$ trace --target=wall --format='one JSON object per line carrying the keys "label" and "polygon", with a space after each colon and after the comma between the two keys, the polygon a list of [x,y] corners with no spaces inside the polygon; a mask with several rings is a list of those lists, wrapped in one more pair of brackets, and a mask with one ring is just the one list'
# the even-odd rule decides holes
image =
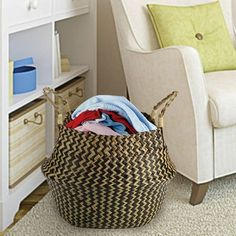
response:
{"label": "wall", "polygon": [[98,8],[98,94],[104,94],[121,95],[126,96],[126,90],[125,79],[122,65],[119,50],[115,28],[114,23],[110,2],[110,0],[97,0]]}

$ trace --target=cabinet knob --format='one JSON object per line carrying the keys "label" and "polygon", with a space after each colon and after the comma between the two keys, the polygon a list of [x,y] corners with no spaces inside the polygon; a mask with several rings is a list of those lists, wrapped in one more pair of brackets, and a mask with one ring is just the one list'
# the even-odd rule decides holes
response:
{"label": "cabinet knob", "polygon": [[28,10],[36,10],[38,7],[38,0],[29,0],[28,3]]}

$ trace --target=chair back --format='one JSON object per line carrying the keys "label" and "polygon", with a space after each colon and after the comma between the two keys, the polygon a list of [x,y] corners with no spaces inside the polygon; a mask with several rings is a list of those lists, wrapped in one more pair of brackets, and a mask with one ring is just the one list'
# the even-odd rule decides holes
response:
{"label": "chair back", "polygon": [[[141,49],[146,50],[151,50],[159,48],[155,34],[147,9],[146,4],[151,3],[181,6],[185,6],[208,3],[216,0],[111,0],[112,7],[116,26],[119,40],[121,52],[123,48]],[[228,0],[220,0],[225,19],[231,36],[235,46],[236,44],[233,21],[233,2],[236,1]],[[236,7],[235,3],[234,7]],[[236,15],[236,8],[235,13]]]}

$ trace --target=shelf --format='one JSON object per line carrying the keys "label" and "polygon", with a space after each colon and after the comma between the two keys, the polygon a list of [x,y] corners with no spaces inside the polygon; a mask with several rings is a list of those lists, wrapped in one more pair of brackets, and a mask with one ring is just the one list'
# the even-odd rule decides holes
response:
{"label": "shelf", "polygon": [[46,17],[48,18],[44,18],[37,20],[36,20],[29,22],[16,25],[10,26],[8,30],[8,34],[11,34],[16,33],[22,31],[28,30],[34,28],[48,24],[52,22],[52,17]]}
{"label": "shelf", "polygon": [[69,72],[62,73],[60,77],[59,77],[54,80],[54,84],[49,87],[52,87],[54,89],[60,86],[74,78],[83,74],[89,71],[89,66],[87,65],[72,65],[71,67],[71,71]]}
{"label": "shelf", "polygon": [[43,88],[47,86],[45,85],[38,85],[36,90],[35,90],[31,92],[26,93],[17,95],[14,95],[13,98],[12,103],[10,105],[9,109],[9,113],[10,113],[18,109],[34,100],[42,96],[43,94]]}
{"label": "shelf", "polygon": [[[32,185],[32,184],[36,186],[36,187],[42,183],[46,179],[42,172],[41,167],[42,166],[39,166],[29,175],[13,188],[9,189],[10,196],[11,196],[18,193],[22,187],[23,186],[28,186],[29,189]],[[23,198],[30,194],[25,192]],[[32,178],[32,176],[39,176],[36,178]],[[35,179],[36,181],[31,181]],[[46,158],[48,158],[47,156]]]}
{"label": "shelf", "polygon": [[[1,161],[0,168],[0,209],[0,231],[5,230],[11,223],[19,207],[20,202],[42,182],[45,180],[40,167],[29,175],[13,188],[9,188],[9,177],[11,172],[9,168],[9,160],[11,159],[9,123],[9,116],[14,112],[25,107],[38,98],[44,98],[43,89],[47,87],[58,90],[66,87],[72,90],[72,85],[81,87],[84,91],[84,98],[92,97],[97,94],[97,30],[97,0],[40,0],[35,6],[34,1],[24,0],[2,0],[1,7],[0,21],[2,21],[0,54],[1,55],[0,72],[0,109],[1,107],[0,126],[1,137],[0,146],[0,157]],[[20,60],[28,57],[32,57],[37,71],[37,86],[36,90],[26,93],[13,96],[9,103],[9,90],[11,86],[11,82],[9,74],[9,60],[14,61]],[[45,142],[46,146],[45,155],[51,156],[56,142],[55,129],[56,122],[55,111],[52,105],[46,104],[45,131]],[[70,72],[63,73],[55,78],[54,62],[61,57],[56,57],[55,53],[55,29],[60,35],[60,47],[61,55],[65,55],[69,60],[72,66]],[[27,127],[26,133],[30,135],[31,127]],[[23,85],[27,83],[24,79]],[[75,78],[76,85],[73,84]],[[69,94],[65,92],[65,97]],[[74,99],[77,102],[76,96]]]}
{"label": "shelf", "polygon": [[42,96],[43,96],[43,88],[48,87],[50,87],[54,89],[62,85],[76,77],[81,75],[85,73],[89,70],[89,66],[87,65],[76,65],[72,66],[71,65],[71,70],[70,72],[62,73],[60,77],[56,78],[53,84],[42,85],[38,85],[36,90],[35,90],[31,92],[13,96],[13,100],[9,108],[8,113],[11,113],[27,104],[36,99]]}
{"label": "shelf", "polygon": [[88,5],[75,9],[66,11],[62,13],[55,13],[55,15],[53,16],[44,17],[39,19],[34,20],[25,22],[18,24],[10,26],[9,26],[8,30],[8,34],[16,33],[17,32],[26,30],[40,26],[51,23],[54,21],[58,21],[73,17],[89,13],[90,10]]}
{"label": "shelf", "polygon": [[54,21],[58,21],[69,18],[76,16],[77,16],[89,13],[89,6],[84,6],[79,8],[78,8],[74,10],[70,10],[66,12],[60,13],[55,14],[54,19]]}
{"label": "shelf", "polygon": [[[13,189],[9,189],[9,191],[8,200],[6,204],[7,206],[7,210],[8,214],[12,215],[13,217],[16,213],[16,211],[19,207],[19,203],[23,200],[35,189],[46,180],[45,176],[43,174],[40,166],[26,178],[20,183],[15,187]],[[23,188],[23,192],[22,190]]]}

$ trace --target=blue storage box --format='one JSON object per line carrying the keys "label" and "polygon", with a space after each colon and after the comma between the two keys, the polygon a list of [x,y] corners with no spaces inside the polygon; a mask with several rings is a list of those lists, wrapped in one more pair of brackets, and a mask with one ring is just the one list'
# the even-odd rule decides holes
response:
{"label": "blue storage box", "polygon": [[32,91],[36,89],[36,81],[37,79],[36,68],[34,65],[33,60],[30,56],[29,58],[22,59],[20,60],[14,61],[13,84],[13,93],[15,94],[19,94],[28,92]]}

